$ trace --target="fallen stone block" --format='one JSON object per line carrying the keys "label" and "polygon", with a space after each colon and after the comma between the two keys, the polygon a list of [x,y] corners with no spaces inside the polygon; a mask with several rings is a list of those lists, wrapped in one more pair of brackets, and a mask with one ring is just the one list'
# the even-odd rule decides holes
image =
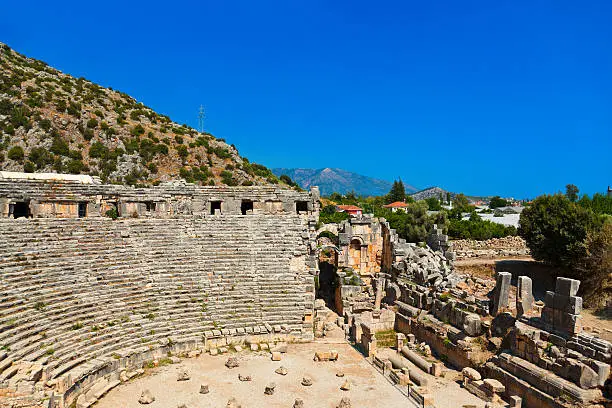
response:
{"label": "fallen stone block", "polygon": [[327,352],[315,352],[314,359],[313,357],[314,361],[334,361],[338,360],[338,352],[334,350],[331,350]]}
{"label": "fallen stone block", "polygon": [[155,401],[155,397],[152,394],[150,390],[144,390],[141,394],[141,395],[138,401],[141,404],[150,404]]}

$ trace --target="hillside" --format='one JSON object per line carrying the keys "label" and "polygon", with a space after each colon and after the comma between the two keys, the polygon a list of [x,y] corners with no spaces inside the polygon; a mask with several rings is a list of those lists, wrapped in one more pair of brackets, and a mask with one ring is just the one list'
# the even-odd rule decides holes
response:
{"label": "hillside", "polygon": [[[365,176],[359,174],[336,168],[311,169],[301,168],[275,168],[271,170],[276,176],[287,175],[302,187],[306,189],[314,185],[318,185],[322,195],[328,195],[334,192],[344,194],[354,191],[357,195],[368,196],[380,196],[388,193],[392,186],[392,182]],[[405,184],[406,192],[408,193],[416,191],[415,187]]]}
{"label": "hillside", "polygon": [[279,183],[278,179],[264,166],[252,163],[239,155],[235,147],[207,133],[200,133],[188,126],[175,123],[167,116],[156,112],[124,93],[100,86],[83,78],[75,78],[59,71],[40,61],[22,56],[0,42],[0,170],[35,172],[63,172],[99,176],[104,182],[146,185],[182,178],[190,182],[209,185],[243,185]]}
{"label": "hillside", "polygon": [[452,199],[456,194],[445,190],[439,187],[430,187],[425,189],[415,192],[409,195],[416,201],[423,200],[433,197],[438,199],[442,198],[442,200],[447,200],[447,193],[450,193]]}

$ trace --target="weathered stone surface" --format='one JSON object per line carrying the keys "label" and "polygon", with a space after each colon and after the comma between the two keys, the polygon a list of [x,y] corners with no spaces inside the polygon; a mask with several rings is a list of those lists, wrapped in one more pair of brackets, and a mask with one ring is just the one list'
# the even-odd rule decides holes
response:
{"label": "weathered stone surface", "polygon": [[231,398],[226,405],[226,408],[242,408],[242,407],[237,401],[235,398]]}
{"label": "weathered stone surface", "polygon": [[252,377],[249,375],[244,376],[240,374],[238,376],[239,380],[243,382],[247,382],[252,381]]}
{"label": "weathered stone surface", "polygon": [[154,402],[155,401],[155,397],[152,394],[150,390],[144,390],[141,394],[141,395],[138,401],[141,404],[150,404]]}
{"label": "weathered stone surface", "polygon": [[226,367],[231,369],[234,368],[239,367],[239,362],[237,358],[235,357],[229,357],[225,364]]}
{"label": "weathered stone surface", "polygon": [[517,283],[517,289],[516,304],[517,316],[521,316],[526,313],[530,312],[533,307],[534,301],[532,290],[532,281],[529,277],[525,276],[519,276]]}
{"label": "weathered stone surface", "polygon": [[578,280],[567,278],[562,277],[558,277],[556,281],[555,293],[559,295],[570,297],[571,296],[576,296],[580,285],[580,281]]}
{"label": "weathered stone surface", "polygon": [[496,316],[499,312],[508,307],[509,295],[512,274],[508,272],[498,272],[496,279],[496,285],[494,290],[493,299],[493,306],[491,311],[491,315]]}
{"label": "weathered stone surface", "polygon": [[351,384],[349,380],[346,380],[340,387],[341,390],[346,391],[350,390],[351,386]]}
{"label": "weathered stone surface", "polygon": [[280,361],[282,357],[282,354],[279,352],[273,352],[272,351],[271,356],[272,361]]}
{"label": "weathered stone surface", "polygon": [[316,361],[336,361],[338,358],[338,352],[335,350],[331,350],[327,352],[315,352],[315,354],[313,360]]}
{"label": "weathered stone surface", "polygon": [[267,395],[273,395],[275,391],[276,384],[274,383],[270,383],[265,387],[264,392],[264,394]]}
{"label": "weathered stone surface", "polygon": [[313,383],[312,379],[310,377],[306,376],[304,376],[301,382],[302,385],[305,386],[311,386]]}
{"label": "weathered stone surface", "polygon": [[296,399],[293,405],[293,408],[304,408],[304,404],[303,400],[298,398],[299,399]]}
{"label": "weathered stone surface", "polygon": [[186,381],[190,380],[190,375],[188,371],[186,370],[182,370],[178,373],[177,377],[177,381]]}
{"label": "weathered stone surface", "polygon": [[349,398],[347,397],[343,397],[340,402],[337,406],[337,408],[352,408],[352,406]]}
{"label": "weathered stone surface", "polygon": [[210,392],[208,384],[202,384],[200,387],[199,393],[202,394],[208,394]]}
{"label": "weathered stone surface", "polygon": [[464,378],[467,378],[471,380],[477,381],[481,380],[481,375],[478,371],[473,368],[469,367],[465,367],[462,371]]}
{"label": "weathered stone surface", "polygon": [[288,371],[283,365],[275,370],[275,374],[276,373],[280,375],[284,375],[283,376],[287,375]]}

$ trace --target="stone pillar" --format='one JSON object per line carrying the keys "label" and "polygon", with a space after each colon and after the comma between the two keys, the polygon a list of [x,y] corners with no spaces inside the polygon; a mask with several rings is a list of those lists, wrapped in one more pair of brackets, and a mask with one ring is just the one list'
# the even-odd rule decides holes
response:
{"label": "stone pillar", "polygon": [[534,301],[532,290],[532,281],[529,277],[523,276],[519,276],[517,286],[516,306],[517,312],[517,318],[528,312],[532,309]]}
{"label": "stone pillar", "polygon": [[511,273],[507,272],[499,272],[496,278],[496,285],[494,291],[494,295],[492,308],[491,313],[492,316],[496,316],[499,312],[508,307],[509,299],[509,293],[511,282]]}
{"label": "stone pillar", "polygon": [[396,348],[398,352],[404,347],[405,343],[406,337],[403,333],[396,333]]}
{"label": "stone pillar", "polygon": [[380,273],[376,275],[376,283],[375,304],[375,310],[380,310],[383,294],[385,282],[385,275]]}

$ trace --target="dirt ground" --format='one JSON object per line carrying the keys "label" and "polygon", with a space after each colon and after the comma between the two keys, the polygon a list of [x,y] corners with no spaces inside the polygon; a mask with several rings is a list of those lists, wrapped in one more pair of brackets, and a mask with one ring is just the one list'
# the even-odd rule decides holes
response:
{"label": "dirt ground", "polygon": [[[197,358],[185,359],[180,363],[150,370],[149,374],[114,388],[96,404],[100,408],[175,408],[184,403],[188,408],[200,407],[225,407],[230,398],[236,398],[243,408],[289,408],[297,398],[303,399],[306,408],[335,408],[343,396],[349,397],[353,407],[410,407],[414,406],[358,353],[349,344],[310,344],[289,345],[289,349],[280,362],[271,361],[269,353],[257,352],[247,352],[215,356],[203,355]],[[485,404],[450,380],[436,381],[435,390],[436,407],[460,407],[467,402],[481,408]],[[340,357],[337,362],[313,362],[314,351],[326,351],[332,348],[338,350]],[[137,402],[141,392],[146,389],[150,390],[156,399],[151,405],[142,405]],[[224,365],[229,356],[237,356],[241,365],[233,369],[227,369]],[[188,370],[192,378],[187,381],[177,381],[177,374],[184,369]],[[264,395],[264,387],[272,381],[276,384],[275,395]],[[313,379],[313,386],[304,386],[300,383],[305,375]],[[209,384],[210,394],[198,394],[202,383]],[[282,365],[289,371],[285,377],[273,372]],[[339,388],[348,379],[352,385],[349,391],[343,391]],[[252,382],[239,381],[238,374],[252,376]],[[337,372],[344,372],[343,379],[336,376]]]}

